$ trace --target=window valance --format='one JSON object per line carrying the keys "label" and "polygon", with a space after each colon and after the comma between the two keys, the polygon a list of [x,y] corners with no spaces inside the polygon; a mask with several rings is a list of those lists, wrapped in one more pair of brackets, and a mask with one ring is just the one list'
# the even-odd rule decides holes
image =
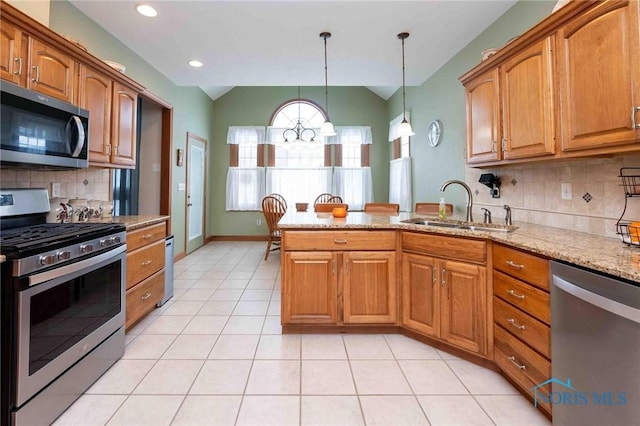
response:
{"label": "window valance", "polygon": [[372,144],[372,135],[370,126],[335,126],[336,135],[331,137],[326,138],[328,144]]}
{"label": "window valance", "polygon": [[254,145],[267,143],[265,141],[265,126],[230,126],[228,129],[227,140],[227,144],[250,144]]}

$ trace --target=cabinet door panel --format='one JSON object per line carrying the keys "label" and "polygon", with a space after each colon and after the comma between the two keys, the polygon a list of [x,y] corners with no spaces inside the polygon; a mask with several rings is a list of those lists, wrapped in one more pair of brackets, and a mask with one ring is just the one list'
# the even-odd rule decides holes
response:
{"label": "cabinet door panel", "polygon": [[396,257],[395,252],[345,252],[343,272],[344,282],[343,288],[344,318],[344,323],[396,323],[396,291],[395,287],[396,263]]}
{"label": "cabinet door panel", "polygon": [[26,68],[26,55],[23,55],[22,48],[22,31],[13,25],[3,21],[0,30],[0,78],[10,81],[17,84],[21,83],[21,76]]}
{"label": "cabinet door panel", "polygon": [[552,68],[552,37],[537,43],[505,63],[502,68],[501,80],[503,101],[503,127],[504,137],[503,158],[508,159],[529,157],[555,153],[555,136]]}
{"label": "cabinet door panel", "polygon": [[[606,2],[558,31],[558,61],[560,81],[563,128],[563,152],[588,148],[605,148],[609,146],[637,142],[640,135],[640,130],[632,128],[632,107],[640,106],[640,75],[638,53],[640,49],[638,23],[638,1]],[[640,120],[635,113],[636,122]]]}
{"label": "cabinet door panel", "polygon": [[438,278],[439,262],[431,257],[407,254],[403,254],[402,291],[403,307],[402,311],[403,319],[403,325],[416,331],[435,337],[439,336],[440,320],[440,287]]}
{"label": "cabinet door panel", "polygon": [[80,70],[79,93],[79,98],[78,103],[80,107],[90,111],[89,132],[89,160],[92,162],[105,163],[109,162],[111,147],[110,137],[112,89],[112,83],[110,79],[101,73],[100,73],[81,64]]}
{"label": "cabinet door panel", "polygon": [[466,86],[467,127],[467,163],[479,163],[500,160],[500,151],[498,145],[501,138],[499,119],[499,97],[498,70],[496,69],[483,75]]}
{"label": "cabinet door panel", "polygon": [[137,118],[137,93],[114,81],[113,90],[112,133],[112,149],[111,162],[122,166],[135,167],[136,163],[136,124]]}
{"label": "cabinet door panel", "polygon": [[30,38],[30,66],[29,68],[30,76],[27,80],[28,88],[70,103],[74,102],[74,73],[75,63],[72,58],[36,39]]}
{"label": "cabinet door panel", "polygon": [[284,269],[283,324],[304,323],[330,323],[335,324],[337,320],[337,297],[336,256],[330,252],[289,252],[284,254]]}
{"label": "cabinet door panel", "polygon": [[487,349],[486,335],[487,313],[486,268],[454,261],[445,261],[444,266],[444,271],[441,284],[443,292],[441,298],[442,305],[441,338],[455,345],[480,354],[485,354]]}

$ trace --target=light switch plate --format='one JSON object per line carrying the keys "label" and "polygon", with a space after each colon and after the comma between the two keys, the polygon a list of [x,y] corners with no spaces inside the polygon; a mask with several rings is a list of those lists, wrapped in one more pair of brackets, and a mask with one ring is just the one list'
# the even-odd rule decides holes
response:
{"label": "light switch plate", "polygon": [[53,198],[62,196],[61,195],[61,184],[59,183],[51,183],[51,197]]}
{"label": "light switch plate", "polygon": [[161,167],[160,163],[153,163],[152,166],[152,172],[157,173],[159,173],[161,171]]}
{"label": "light switch plate", "polygon": [[562,183],[561,186],[561,198],[564,200],[572,200],[572,184],[570,183]]}
{"label": "light switch plate", "polygon": [[185,191],[186,189],[186,184],[184,183],[178,183],[178,191]]}

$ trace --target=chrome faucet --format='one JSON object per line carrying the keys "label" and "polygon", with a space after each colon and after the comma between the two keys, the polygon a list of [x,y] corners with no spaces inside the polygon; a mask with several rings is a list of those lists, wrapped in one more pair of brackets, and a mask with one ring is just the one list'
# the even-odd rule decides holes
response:
{"label": "chrome faucet", "polygon": [[469,223],[473,221],[472,214],[472,210],[473,202],[471,190],[469,186],[465,182],[458,180],[448,180],[441,186],[440,191],[444,192],[447,187],[451,184],[459,184],[466,190],[467,194],[466,219]]}
{"label": "chrome faucet", "polygon": [[510,206],[505,204],[503,207],[506,211],[505,218],[505,223],[507,226],[511,226],[512,224],[512,219],[511,210]]}
{"label": "chrome faucet", "polygon": [[481,209],[484,213],[484,218],[483,222],[486,224],[491,224],[492,222],[491,211],[485,208],[481,208]]}

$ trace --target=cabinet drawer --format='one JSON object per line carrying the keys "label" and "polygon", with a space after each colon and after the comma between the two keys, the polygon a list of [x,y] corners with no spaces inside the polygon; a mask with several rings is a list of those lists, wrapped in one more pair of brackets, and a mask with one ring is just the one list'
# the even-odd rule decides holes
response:
{"label": "cabinet drawer", "polygon": [[285,231],[283,239],[283,245],[285,250],[302,250],[306,251],[325,250],[338,250],[342,251],[347,250],[396,250],[396,235],[395,231]]}
{"label": "cabinet drawer", "polygon": [[161,300],[164,295],[164,290],[165,272],[163,269],[126,292],[126,329],[133,324],[154,308],[157,303]]}
{"label": "cabinet drawer", "polygon": [[517,307],[545,323],[550,325],[550,301],[549,294],[498,271],[493,271],[494,287],[494,295],[499,297],[512,305]]}
{"label": "cabinet drawer", "polygon": [[415,233],[403,232],[402,237],[402,247],[403,251],[408,251],[448,258],[483,264],[486,264],[486,243],[483,241],[472,240],[465,238],[461,238],[431,235]]}
{"label": "cabinet drawer", "polygon": [[[502,371],[510,377],[522,387],[529,395],[534,396],[532,389],[539,384],[548,380],[551,376],[551,365],[549,361],[534,351],[498,326],[494,326],[494,361]],[[549,384],[536,389],[547,395],[547,400],[551,390]],[[538,394],[538,403],[544,406],[548,412],[551,410],[550,405],[545,403]]]}
{"label": "cabinet drawer", "polygon": [[164,222],[159,224],[149,226],[139,229],[133,231],[127,232],[127,250],[130,252],[150,243],[166,238],[166,223]]}
{"label": "cabinet drawer", "polygon": [[127,254],[127,289],[128,289],[151,275],[164,268],[165,254],[165,244],[164,239]]}
{"label": "cabinet drawer", "polygon": [[493,313],[495,322],[547,357],[550,357],[550,327],[496,297],[494,297]]}
{"label": "cabinet drawer", "polygon": [[496,244],[493,247],[493,268],[497,269],[543,289],[549,290],[549,271],[548,260],[536,256],[528,253]]}

